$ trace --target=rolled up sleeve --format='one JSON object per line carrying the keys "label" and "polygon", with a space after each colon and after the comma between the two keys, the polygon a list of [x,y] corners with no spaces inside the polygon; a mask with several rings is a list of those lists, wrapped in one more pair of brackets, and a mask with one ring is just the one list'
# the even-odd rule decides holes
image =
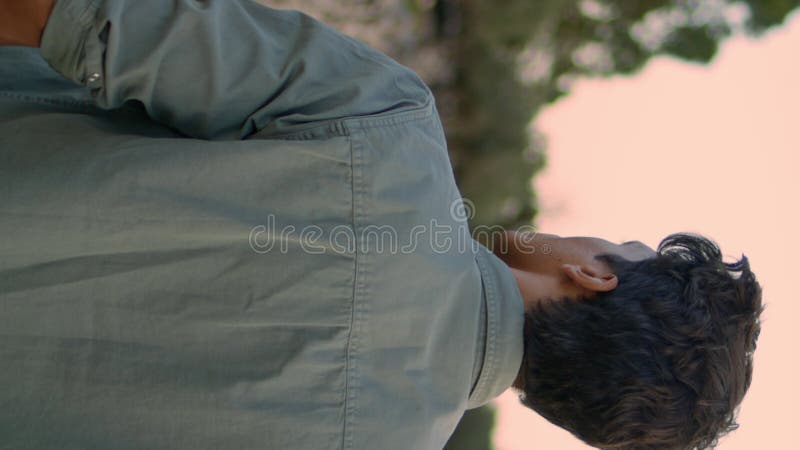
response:
{"label": "rolled up sleeve", "polygon": [[430,91],[412,71],[373,49],[297,11],[277,10],[246,0],[58,0],[43,34],[41,52],[46,61],[62,75],[89,88],[98,106],[108,109],[118,108],[128,101],[139,101],[153,120],[173,128],[190,137],[206,139],[243,139],[256,133],[266,137],[297,132],[329,121],[420,107],[430,101]]}

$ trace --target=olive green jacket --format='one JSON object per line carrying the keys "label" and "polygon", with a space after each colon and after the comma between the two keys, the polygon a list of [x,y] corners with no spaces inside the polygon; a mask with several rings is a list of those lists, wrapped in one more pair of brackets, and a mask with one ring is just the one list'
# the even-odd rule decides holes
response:
{"label": "olive green jacket", "polygon": [[41,49],[0,46],[0,449],[441,449],[465,410],[488,402],[512,384],[522,361],[523,305],[509,268],[470,237],[431,92],[414,73],[381,54],[300,13],[270,9],[251,2],[227,0],[58,0],[45,30]]}

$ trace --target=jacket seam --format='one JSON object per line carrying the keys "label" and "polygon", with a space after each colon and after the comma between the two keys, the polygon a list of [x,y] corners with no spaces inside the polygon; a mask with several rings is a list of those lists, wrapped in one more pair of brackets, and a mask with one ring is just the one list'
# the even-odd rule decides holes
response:
{"label": "jacket seam", "polygon": [[409,110],[385,112],[372,115],[340,118],[330,120],[320,124],[298,131],[282,134],[272,134],[267,137],[284,140],[316,140],[315,135],[321,132],[327,135],[326,137],[335,136],[351,136],[355,130],[364,130],[402,124],[414,121],[427,119],[434,114],[434,99],[433,95],[428,95],[424,104]]}
{"label": "jacket seam", "polygon": [[[369,296],[367,279],[369,274],[368,258],[363,249],[362,243],[356,239],[354,270],[353,293],[350,324],[346,347],[345,378],[345,417],[343,429],[342,446],[344,450],[354,449],[356,419],[358,412],[358,398],[360,381],[359,362],[360,341],[362,336],[361,329],[369,314],[369,305],[366,300]],[[432,97],[420,108],[371,117],[350,118],[323,125],[317,128],[326,127],[331,131],[340,130],[349,136],[352,173],[351,183],[352,213],[352,227],[356,237],[362,235],[359,231],[366,223],[366,210],[364,206],[366,199],[366,189],[363,176],[364,166],[364,151],[363,136],[369,129],[400,124],[429,117],[433,114]],[[305,129],[304,133],[314,132]]]}
{"label": "jacket seam", "polygon": [[344,119],[343,122],[346,130],[357,129],[367,130],[369,129],[402,124],[419,120],[427,119],[434,114],[434,96],[428,95],[424,103],[418,107],[408,110],[404,110],[387,113],[381,113],[376,115],[359,117],[352,117]]}
{"label": "jacket seam", "polygon": [[[353,291],[350,324],[346,345],[345,364],[345,397],[344,406],[345,418],[343,427],[342,444],[342,449],[353,449],[355,418],[357,414],[357,402],[359,375],[358,371],[359,329],[363,320],[363,313],[361,309],[365,292],[365,268],[364,256],[359,242],[356,240],[354,264]],[[358,228],[362,223],[362,204],[364,195],[363,178],[363,164],[362,145],[357,138],[359,133],[355,132],[355,136],[349,135],[351,159],[351,186],[352,224],[354,235],[358,236]]]}
{"label": "jacket seam", "polygon": [[88,110],[95,110],[98,108],[94,103],[60,98],[34,96],[32,95],[14,92],[0,92],[0,98],[5,98],[35,104],[41,104],[51,106],[58,106],[68,108],[80,108]]}

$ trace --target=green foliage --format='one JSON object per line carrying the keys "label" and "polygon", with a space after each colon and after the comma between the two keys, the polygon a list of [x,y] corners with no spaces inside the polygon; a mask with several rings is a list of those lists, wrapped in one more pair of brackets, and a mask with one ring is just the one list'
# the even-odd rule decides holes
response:
{"label": "green foliage", "polygon": [[706,63],[710,61],[716,53],[718,48],[718,40],[710,34],[708,29],[704,27],[698,28],[683,26],[676,29],[665,41],[661,47],[661,51],[691,62]]}
{"label": "green foliage", "polygon": [[495,420],[495,412],[493,408],[489,406],[483,406],[476,409],[466,411],[455,432],[451,437],[444,448],[444,450],[491,450],[493,447],[491,440],[491,430],[494,426]]}
{"label": "green foliage", "polygon": [[[461,30],[453,47],[452,57],[456,75],[453,85],[445,87],[458,103],[455,116],[446,120],[451,153],[462,194],[475,202],[477,213],[472,225],[516,226],[533,221],[537,209],[529,185],[530,178],[543,166],[543,157],[529,155],[544,152],[543,147],[529,138],[529,124],[542,106],[568,94],[571,81],[579,77],[635,73],[654,56],[668,55],[695,63],[707,63],[713,59],[721,41],[737,29],[754,35],[781,23],[789,13],[800,5],[800,0],[722,0],[713,2],[700,0],[617,0],[446,0],[457,5],[460,11]],[[533,64],[538,76],[532,80],[522,79],[527,65]],[[540,57],[528,63],[520,57],[532,52]],[[746,19],[737,21],[736,8],[745,10]]]}
{"label": "green foliage", "polygon": [[782,24],[788,13],[800,6],[800,0],[747,0],[746,2],[750,11],[750,17],[747,25],[750,31],[757,34],[762,32],[771,27]]}

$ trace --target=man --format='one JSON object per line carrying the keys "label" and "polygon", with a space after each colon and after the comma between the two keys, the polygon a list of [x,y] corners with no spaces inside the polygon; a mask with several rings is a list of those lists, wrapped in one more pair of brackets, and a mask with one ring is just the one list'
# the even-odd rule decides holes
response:
{"label": "man", "polygon": [[481,406],[513,385],[525,404],[592,445],[608,448],[691,448],[707,446],[734,425],[733,413],[749,385],[760,309],[760,290],[745,260],[726,265],[712,242],[696,236],[673,235],[655,252],[639,243],[615,244],[599,239],[510,232],[496,235],[495,254],[471,239],[447,156],[445,140],[430,91],[411,70],[299,13],[273,10],[248,1],[143,0],[0,1],[0,143],[0,234],[0,386],[2,448],[205,449],[235,448],[434,449],[443,446],[465,409]]}

